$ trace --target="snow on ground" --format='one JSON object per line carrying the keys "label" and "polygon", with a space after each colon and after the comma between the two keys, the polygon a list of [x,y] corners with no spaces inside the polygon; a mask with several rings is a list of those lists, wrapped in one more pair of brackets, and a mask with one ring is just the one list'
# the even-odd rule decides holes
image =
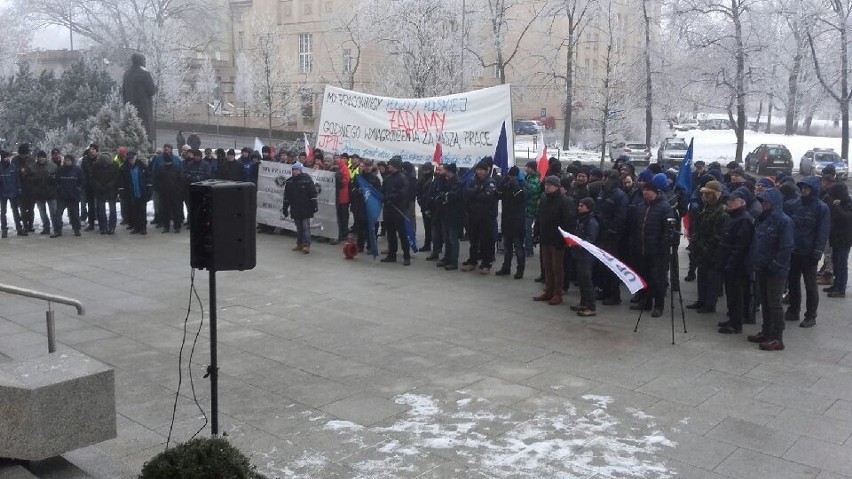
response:
{"label": "snow on ground", "polygon": [[[409,410],[391,421],[372,426],[364,426],[346,421],[327,419],[321,432],[332,436],[326,438],[343,445],[358,444],[357,449],[339,458],[309,450],[287,458],[275,458],[277,451],[256,454],[260,472],[275,478],[283,472],[285,477],[320,478],[331,474],[337,461],[354,471],[355,477],[375,479],[422,475],[444,461],[435,457],[453,458],[454,471],[447,473],[456,477],[472,472],[488,477],[617,478],[672,478],[678,473],[669,469],[658,455],[663,449],[676,446],[664,434],[653,418],[627,406],[617,405],[612,397],[587,395],[575,400],[553,399],[537,404],[533,411],[526,413],[492,404],[484,398],[472,398],[464,391],[456,391],[459,396],[442,400],[426,394],[406,393],[393,398],[397,404],[408,406]],[[631,417],[630,410],[633,418],[623,422],[619,417]]]}

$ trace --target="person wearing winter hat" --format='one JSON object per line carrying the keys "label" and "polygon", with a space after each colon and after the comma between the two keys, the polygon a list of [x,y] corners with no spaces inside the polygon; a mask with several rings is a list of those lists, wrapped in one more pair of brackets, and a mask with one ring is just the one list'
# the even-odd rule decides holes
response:
{"label": "person wearing winter hat", "polygon": [[751,296],[748,292],[749,288],[749,273],[741,266],[747,263],[749,250],[754,233],[754,220],[748,211],[747,204],[751,194],[747,188],[739,187],[728,196],[726,202],[726,210],[727,216],[724,223],[724,228],[719,245],[716,251],[716,263],[724,281],[727,304],[727,311],[728,321],[718,323],[718,332],[722,334],[740,334],[742,330],[742,325],[750,315]]}
{"label": "person wearing winter hat", "polygon": [[800,191],[800,201],[791,216],[794,226],[794,234],[795,242],[790,262],[788,281],[789,295],[788,294],[789,305],[785,315],[786,321],[798,321],[801,305],[801,285],[804,281],[806,300],[806,306],[803,320],[799,326],[803,328],[809,328],[815,325],[819,300],[819,292],[816,278],[817,266],[827,244],[831,221],[829,207],[820,199],[820,185],[819,178],[815,176],[805,176],[797,185]]}
{"label": "person wearing winter hat", "polygon": [[526,257],[532,257],[534,253],[533,232],[533,224],[536,217],[539,203],[543,190],[542,180],[537,170],[537,163],[534,161],[528,161],[525,166],[525,176],[523,185],[527,200],[525,212],[524,247]]}
{"label": "person wearing winter hat", "polygon": [[220,163],[217,173],[217,179],[232,181],[243,181],[243,176],[244,174],[243,169],[240,163],[236,158],[236,153],[234,149],[229,149],[226,154],[226,158],[224,162]]}
{"label": "person wearing winter hat", "polygon": [[[592,276],[595,267],[598,263],[593,255],[584,249],[578,247],[571,252],[580,292],[580,299],[579,303],[570,307],[571,310],[576,311],[578,316],[589,317],[596,315],[596,301],[595,288]],[[597,244],[600,229],[600,224],[594,212],[596,208],[596,203],[590,196],[580,200],[577,207],[577,224],[575,234],[580,238],[592,244]]]}
{"label": "person wearing winter hat", "polygon": [[471,271],[478,268],[481,274],[486,275],[490,273],[491,266],[495,252],[494,224],[497,214],[497,187],[493,178],[488,175],[490,168],[486,157],[475,166],[474,177],[465,190],[465,198],[468,215],[467,232],[469,239],[469,256],[462,266],[462,271]]}
{"label": "person wearing winter hat", "polygon": [[695,223],[692,229],[694,240],[691,244],[697,268],[698,299],[686,308],[694,309],[699,313],[711,313],[715,312],[722,280],[721,274],[717,262],[717,254],[726,219],[725,208],[725,203],[721,201],[722,184],[714,180],[708,182],[700,189],[703,205],[696,217]]}
{"label": "person wearing winter hat", "polygon": [[19,170],[11,161],[11,154],[3,150],[0,154],[0,231],[2,231],[2,238],[8,238],[7,227],[7,207],[11,208],[16,230],[18,236],[28,236],[28,233],[21,223],[19,207],[19,200],[22,190]]}
{"label": "person wearing winter hat", "polygon": [[826,197],[826,201],[829,207],[831,216],[831,225],[829,237],[829,241],[832,251],[833,272],[832,277],[833,282],[830,287],[824,289],[830,298],[844,298],[848,277],[848,259],[852,242],[852,199],[849,194],[848,188],[845,183],[836,183],[829,188]]}
{"label": "person wearing winter hat", "polygon": [[313,179],[307,174],[303,173],[303,165],[298,162],[292,165],[292,175],[286,181],[284,187],[282,211],[282,215],[286,218],[291,215],[296,227],[297,239],[293,251],[298,251],[309,255],[311,242],[310,221],[318,210],[317,191]]}
{"label": "person wearing winter hat", "polygon": [[[464,221],[463,214],[464,185],[458,175],[458,169],[455,163],[444,164],[444,180],[437,185],[441,188],[435,192],[435,200],[441,220],[442,235],[444,250],[444,256],[436,263],[436,267],[442,267],[448,271],[458,270],[459,248],[459,240]],[[433,251],[433,253],[440,253],[440,251]]]}
{"label": "person wearing winter hat", "polygon": [[146,207],[152,193],[152,180],[148,169],[143,162],[138,160],[136,151],[128,151],[125,164],[120,169],[119,191],[126,196],[127,202],[130,206],[130,217],[127,225],[132,234],[147,235],[147,220]]}
{"label": "person wearing winter hat", "polygon": [[[613,170],[608,170],[604,175],[601,191],[596,199],[596,208],[594,212],[599,223],[599,237],[596,239],[600,248],[622,261],[627,260],[619,254],[619,245],[624,233],[627,222],[628,198],[624,191],[619,187],[619,174]],[[603,293],[602,304],[611,306],[621,304],[620,281],[609,269],[600,262],[595,267],[595,285]]]}
{"label": "person wearing winter hat", "polygon": [[383,210],[384,225],[388,243],[388,254],[379,262],[386,263],[395,263],[397,259],[397,251],[401,245],[403,256],[403,266],[410,266],[410,249],[406,234],[405,221],[405,216],[412,198],[408,176],[402,172],[402,158],[397,155],[388,160],[388,173],[384,178],[382,185],[382,190],[385,206]]}
{"label": "person wearing winter hat", "polygon": [[20,180],[21,193],[18,199],[20,213],[20,217],[23,229],[28,232],[34,232],[33,225],[34,221],[35,201],[33,197],[32,185],[29,179],[29,173],[36,160],[31,153],[31,147],[29,143],[22,143],[18,148],[18,154],[12,158],[12,164],[17,168]]}
{"label": "person wearing winter hat", "polygon": [[[660,182],[656,177],[643,185],[643,204],[636,209],[633,224],[634,229],[633,236],[636,240],[638,271],[648,284],[648,288],[639,293],[636,304],[631,305],[630,309],[637,310],[652,310],[652,317],[660,317],[662,314],[668,282],[667,274],[669,266],[669,246],[671,242],[669,220],[675,220],[674,211],[666,200],[664,192],[661,188]],[[667,181],[663,174],[663,181]]]}
{"label": "person wearing winter hat", "polygon": [[512,257],[516,255],[517,265],[515,279],[523,278],[525,267],[525,255],[523,243],[525,225],[526,193],[523,186],[518,180],[519,169],[512,165],[496,190],[502,206],[501,223],[501,232],[504,249],[504,255],[502,267],[495,275],[504,276],[511,274]]}
{"label": "person wearing winter hat", "polygon": [[589,171],[588,167],[583,167],[578,170],[572,185],[572,190],[569,194],[575,198],[582,198],[589,197]]}
{"label": "person wearing winter hat", "polygon": [[565,242],[559,230],[572,231],[575,222],[576,208],[570,198],[560,191],[560,178],[552,175],[545,178],[545,194],[539,206],[538,214],[534,227],[534,233],[541,246],[541,251],[545,288],[541,294],[533,298],[534,301],[546,301],[551,305],[559,305],[562,301],[564,274],[563,259],[565,252]]}

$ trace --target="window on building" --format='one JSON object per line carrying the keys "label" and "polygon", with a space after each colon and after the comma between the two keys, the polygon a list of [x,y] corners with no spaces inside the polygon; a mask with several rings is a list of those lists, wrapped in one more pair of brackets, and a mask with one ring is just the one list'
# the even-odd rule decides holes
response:
{"label": "window on building", "polygon": [[599,46],[599,35],[598,33],[594,33],[592,37],[592,49],[594,50],[598,50]]}
{"label": "window on building", "polygon": [[245,36],[243,31],[239,31],[237,37],[237,50],[240,51],[244,50],[245,46]]}
{"label": "window on building", "polygon": [[314,114],[314,95],[312,90],[305,88],[300,89],[300,106],[301,114],[303,118],[313,118]]}
{"label": "window on building", "polygon": [[303,15],[307,16],[312,15],[313,6],[313,2],[310,0],[306,1],[304,1],[302,5],[302,11]]}
{"label": "window on building", "polygon": [[299,64],[301,73],[307,74],[312,72],[312,34],[308,33],[303,33],[299,35]]}
{"label": "window on building", "polygon": [[353,64],[352,49],[343,49],[343,72],[347,74],[352,74]]}
{"label": "window on building", "polygon": [[495,80],[496,79],[501,80],[501,71],[499,67],[499,65],[494,65],[494,72],[493,72]]}

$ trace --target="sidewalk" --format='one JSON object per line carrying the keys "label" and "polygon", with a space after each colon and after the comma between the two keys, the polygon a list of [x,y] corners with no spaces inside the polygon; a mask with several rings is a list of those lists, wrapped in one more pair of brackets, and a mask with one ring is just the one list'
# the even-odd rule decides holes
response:
{"label": "sidewalk", "polygon": [[[659,320],[644,316],[637,333],[632,332],[637,315],[626,307],[599,307],[599,317],[582,319],[568,311],[578,294],[572,287],[561,306],[549,306],[529,300],[539,292],[537,258],[532,259],[523,280],[444,271],[417,254],[411,267],[374,262],[368,255],[345,262],[340,246],[316,245],[308,256],[289,251],[294,238],[260,234],[258,238],[258,268],[248,272],[219,272],[220,429],[269,477],[381,477],[776,478],[852,478],[852,328],[848,300],[822,298],[817,328],[803,330],[788,322],[785,352],[762,353],[742,336],[718,335],[715,326],[725,314],[697,315],[687,310],[688,334],[683,334],[677,310],[676,345],[671,345],[669,311]],[[184,336],[190,281],[188,233],[130,236],[123,230],[111,237],[85,233],[82,238],[11,237],[0,244],[2,282],[79,298],[88,314],[77,318],[73,310],[56,306],[57,341],[115,367],[119,437],[96,447],[127,466],[128,478],[139,472],[143,463],[165,447],[178,380],[178,356]],[[0,301],[0,360],[45,354],[44,303],[4,295]],[[186,365],[200,317],[200,306],[193,300],[183,353],[183,377],[172,441],[184,441],[205,424],[192,397]],[[209,383],[203,377],[210,353],[206,314],[192,364],[192,378],[201,408],[209,414]],[[195,286],[207,311],[207,272],[197,272]],[[695,283],[683,283],[685,304],[695,299]]]}

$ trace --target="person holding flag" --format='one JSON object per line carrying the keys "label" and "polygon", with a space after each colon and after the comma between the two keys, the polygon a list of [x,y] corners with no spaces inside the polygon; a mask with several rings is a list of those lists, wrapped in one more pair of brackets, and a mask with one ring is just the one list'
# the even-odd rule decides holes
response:
{"label": "person holding flag", "polygon": [[354,220],[354,228],[357,238],[357,251],[361,252],[365,250],[365,245],[369,245],[370,252],[375,259],[379,252],[377,245],[376,230],[372,227],[378,220],[381,212],[383,199],[380,192],[381,188],[381,182],[374,172],[369,160],[365,160],[361,163],[359,173],[355,178],[351,204]]}
{"label": "person holding flag", "polygon": [[408,219],[404,213],[409,210],[409,203],[411,199],[407,176],[401,172],[402,164],[402,159],[398,154],[388,160],[388,173],[385,177],[382,186],[382,192],[384,199],[384,217],[385,229],[388,240],[388,255],[380,261],[386,263],[393,263],[397,261],[397,252],[401,243],[403,254],[403,266],[410,266],[410,249],[405,223]]}
{"label": "person holding flag", "polygon": [[533,233],[533,224],[537,215],[538,206],[542,193],[541,177],[537,170],[537,163],[534,161],[528,161],[525,166],[525,176],[523,184],[527,201],[525,213],[524,249],[527,257],[532,257],[534,252]]}

